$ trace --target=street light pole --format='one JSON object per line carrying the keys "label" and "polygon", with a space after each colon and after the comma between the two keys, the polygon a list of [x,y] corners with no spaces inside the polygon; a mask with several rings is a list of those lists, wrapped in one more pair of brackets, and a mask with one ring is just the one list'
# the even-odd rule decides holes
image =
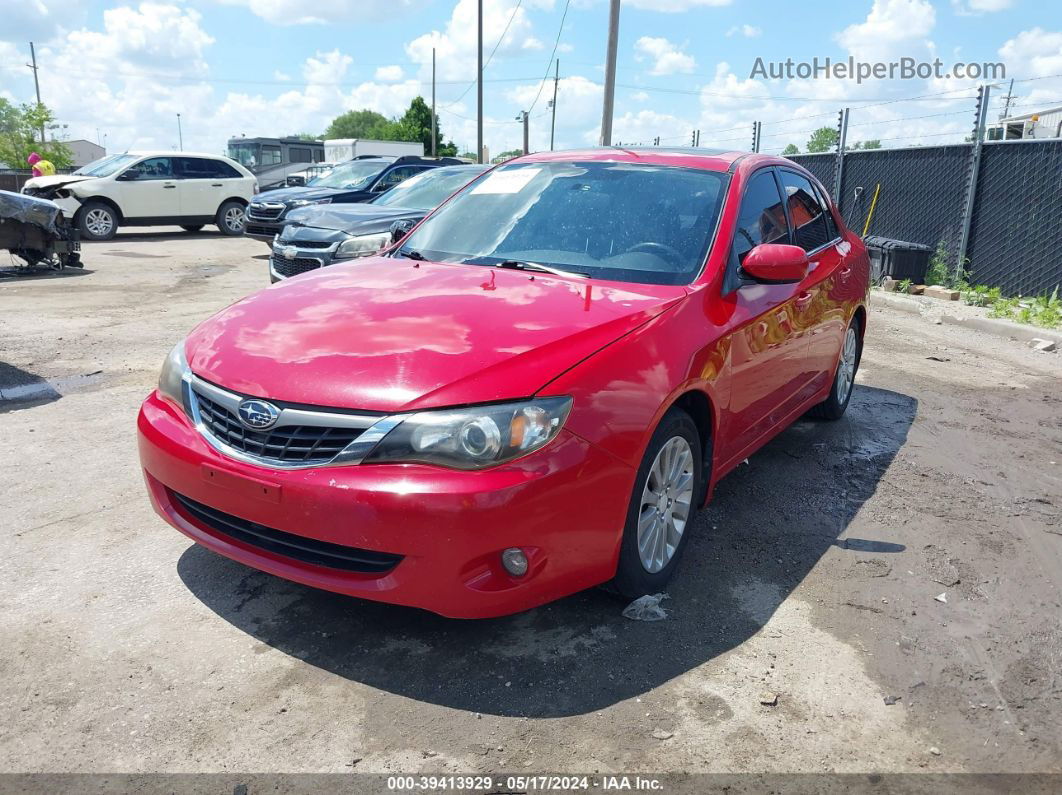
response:
{"label": "street light pole", "polygon": [[181,126],[181,115],[179,112],[176,114],[177,118],[177,122],[179,138],[179,150],[183,152],[183,136]]}
{"label": "street light pole", "polygon": [[483,163],[483,0],[478,0],[477,19],[477,163]]}
{"label": "street light pole", "polygon": [[620,4],[620,0],[610,0],[610,7],[603,103],[600,143],[603,147],[611,145],[614,104],[615,84]]}

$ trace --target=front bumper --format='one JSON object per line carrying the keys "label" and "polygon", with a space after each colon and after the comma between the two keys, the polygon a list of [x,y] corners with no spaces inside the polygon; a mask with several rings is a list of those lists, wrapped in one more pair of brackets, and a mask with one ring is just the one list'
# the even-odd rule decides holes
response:
{"label": "front bumper", "polygon": [[280,233],[284,226],[283,220],[266,220],[256,219],[249,214],[245,217],[244,234],[247,236],[271,244],[275,236]]}
{"label": "front bumper", "polygon": [[[174,527],[213,551],[260,570],[307,585],[362,598],[421,608],[453,618],[483,618],[519,612],[609,580],[614,574],[634,471],[567,430],[543,449],[521,459],[488,470],[469,472],[413,464],[376,464],[279,471],[246,464],[224,456],[208,444],[180,410],[154,392],[143,404],[138,420],[140,456],[151,501],[156,511]],[[293,536],[401,559],[385,571],[349,571],[299,560],[227,532],[186,508],[187,500],[289,537]],[[517,579],[507,574],[500,564],[500,551],[513,546],[524,548],[530,560],[529,573]]]}

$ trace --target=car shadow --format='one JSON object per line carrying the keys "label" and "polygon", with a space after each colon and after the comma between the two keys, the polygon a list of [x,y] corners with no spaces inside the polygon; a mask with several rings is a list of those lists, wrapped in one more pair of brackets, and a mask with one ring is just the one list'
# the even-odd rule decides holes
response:
{"label": "car shadow", "polygon": [[914,398],[887,390],[857,386],[846,417],[836,423],[798,421],[720,483],[710,506],[698,514],[681,568],[669,589],[668,620],[648,623],[622,618],[623,604],[597,588],[515,616],[481,621],[452,621],[424,611],[359,600],[309,588],[258,572],[193,544],[178,560],[178,574],[192,593],[219,616],[263,643],[339,676],[409,698],[462,710],[507,716],[555,717],[589,713],[644,693],[740,645],[756,633],[829,548],[838,547],[858,555],[900,553],[904,546],[880,540],[843,537],[849,524],[876,487],[906,438],[918,405]]}
{"label": "car shadow", "polygon": [[0,281],[31,281],[51,279],[61,279],[91,275],[95,270],[80,267],[65,267],[59,270],[41,267],[35,268],[14,267],[0,267]]}
{"label": "car shadow", "polygon": [[83,240],[81,244],[93,246],[103,244],[113,244],[117,242],[144,241],[155,241],[175,238],[182,239],[227,239],[240,237],[226,235],[215,228],[205,227],[201,231],[191,232],[185,231],[179,227],[160,227],[137,232],[127,228],[118,230],[112,239],[99,241]]}
{"label": "car shadow", "polygon": [[62,396],[52,383],[39,376],[10,364],[0,361],[0,413],[42,405],[57,400]]}

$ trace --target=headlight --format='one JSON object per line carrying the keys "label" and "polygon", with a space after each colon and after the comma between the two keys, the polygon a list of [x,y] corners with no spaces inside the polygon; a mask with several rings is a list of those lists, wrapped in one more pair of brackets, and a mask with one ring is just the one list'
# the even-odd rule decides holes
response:
{"label": "headlight", "polygon": [[572,404],[571,397],[552,397],[515,403],[497,404],[462,409],[426,411],[409,416],[384,437],[366,458],[364,462],[420,462],[467,470],[485,468],[523,456],[546,445],[558,434],[568,415]]}
{"label": "headlight", "polygon": [[331,203],[332,199],[330,198],[323,198],[315,200],[303,199],[294,200],[289,203],[290,208],[300,207],[309,205],[324,204]]}
{"label": "headlight", "polygon": [[336,259],[368,256],[380,250],[390,242],[391,236],[389,232],[358,236],[349,238],[339,245],[335,255]]}
{"label": "headlight", "polygon": [[185,341],[183,340],[173,348],[164,361],[159,379],[158,388],[159,392],[170,399],[183,409],[184,405],[183,394],[183,379],[190,371],[184,352]]}

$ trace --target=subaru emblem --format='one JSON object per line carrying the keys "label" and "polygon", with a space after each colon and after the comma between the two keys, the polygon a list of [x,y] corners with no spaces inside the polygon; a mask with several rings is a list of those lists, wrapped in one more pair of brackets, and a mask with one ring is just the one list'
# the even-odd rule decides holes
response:
{"label": "subaru emblem", "polygon": [[243,400],[238,407],[238,413],[240,420],[246,427],[257,430],[265,429],[274,425],[279,418],[280,412],[276,407],[266,401],[255,399]]}

